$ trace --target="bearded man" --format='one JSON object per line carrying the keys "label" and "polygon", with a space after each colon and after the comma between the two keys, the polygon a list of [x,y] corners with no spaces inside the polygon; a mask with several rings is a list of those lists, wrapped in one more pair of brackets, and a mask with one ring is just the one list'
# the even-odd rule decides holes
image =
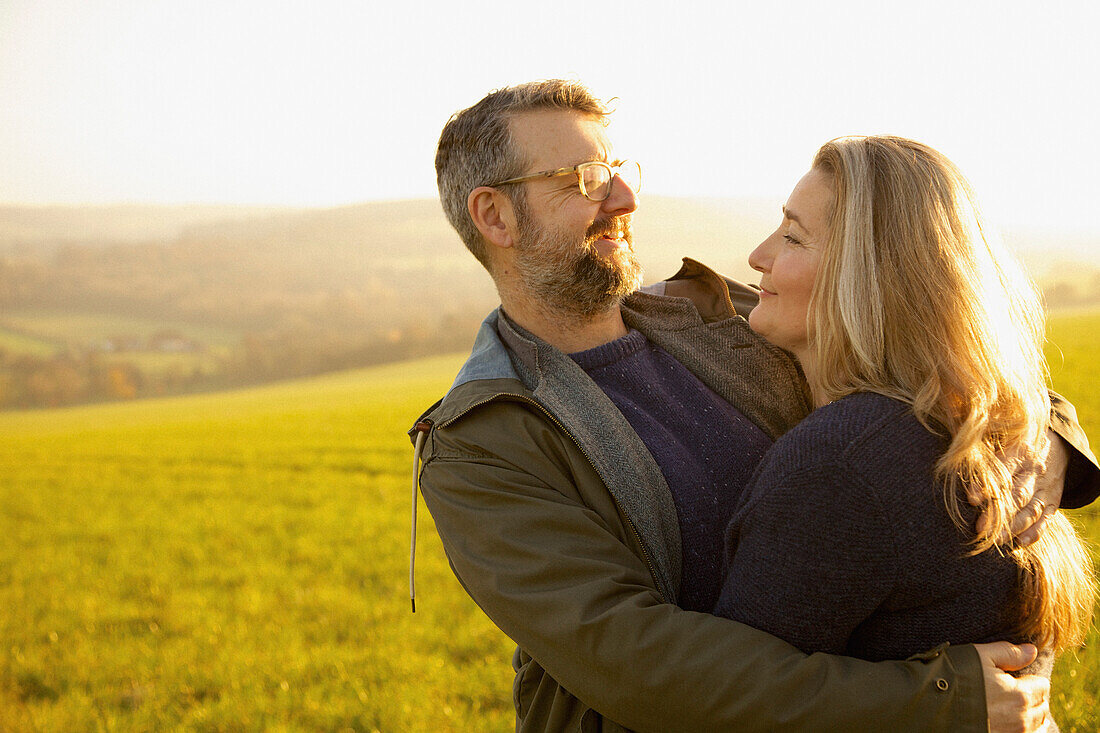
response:
{"label": "bearded man", "polygon": [[[580,84],[551,80],[498,90],[450,119],[440,138],[436,162],[441,199],[449,220],[494,280],[503,305],[487,318],[452,389],[410,431],[424,464],[418,480],[454,571],[471,597],[516,644],[514,697],[518,730],[1033,730],[1040,725],[1046,709],[1047,681],[1033,677],[1013,678],[996,668],[1020,669],[1034,650],[1000,644],[939,647],[909,661],[872,663],[821,654],[807,656],[769,634],[709,614],[720,592],[723,532],[736,499],[768,445],[807,414],[812,406],[799,368],[789,355],[754,338],[744,318],[757,294],[690,260],[672,280],[640,293],[641,270],[632,247],[630,224],[641,179],[638,165],[616,158],[606,131],[607,109]],[[1073,465],[1085,465],[1066,497],[1080,505],[1100,494],[1100,471],[1077,453]],[[1059,428],[1083,452],[1089,449],[1073,421]],[[1057,469],[1047,472],[1061,495]]]}

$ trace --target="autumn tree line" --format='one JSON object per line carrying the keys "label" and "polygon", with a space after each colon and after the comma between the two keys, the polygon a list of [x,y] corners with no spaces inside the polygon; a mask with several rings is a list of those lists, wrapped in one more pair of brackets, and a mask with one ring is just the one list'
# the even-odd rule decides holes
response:
{"label": "autumn tree line", "polygon": [[[442,259],[365,256],[353,246],[320,252],[285,244],[275,246],[259,241],[193,241],[60,247],[0,255],[0,329],[18,334],[21,328],[5,322],[5,313],[99,314],[125,322],[129,318],[164,323],[159,339],[122,332],[109,338],[70,334],[48,354],[0,344],[0,409],[56,406],[229,388],[468,349],[479,324],[495,301],[489,278]],[[189,325],[230,335],[217,344],[187,334]]]}

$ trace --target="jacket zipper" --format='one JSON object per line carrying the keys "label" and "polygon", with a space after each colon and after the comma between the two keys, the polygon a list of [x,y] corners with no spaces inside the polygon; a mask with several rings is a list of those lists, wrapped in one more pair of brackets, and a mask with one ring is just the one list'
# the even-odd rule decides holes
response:
{"label": "jacket zipper", "polygon": [[[433,425],[437,429],[441,429],[451,424],[475,408],[501,397],[513,398],[534,406],[562,431],[573,442],[589,463],[589,464],[607,487],[607,481],[600,473],[588,452],[566,428],[548,410],[535,400],[521,395],[510,393],[498,393],[471,405],[444,422]],[[675,603],[668,599],[661,587],[654,565],[637,529],[613,493],[608,489],[609,494],[636,540],[658,592],[667,603]],[[424,421],[430,427],[432,421]]]}

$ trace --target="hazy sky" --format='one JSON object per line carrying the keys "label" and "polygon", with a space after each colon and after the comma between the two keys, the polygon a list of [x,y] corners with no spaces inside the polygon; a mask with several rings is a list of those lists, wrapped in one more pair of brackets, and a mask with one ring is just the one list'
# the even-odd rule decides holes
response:
{"label": "hazy sky", "polygon": [[394,0],[383,2],[192,2],[145,0],[0,0],[0,203],[211,202],[330,206],[367,200],[434,197],[433,146],[447,117],[497,86],[538,78],[576,77],[618,103],[612,132],[619,154],[643,161],[646,192],[674,195],[785,197],[822,141],[844,134],[893,133],[921,139],[947,152],[970,177],[990,218],[1001,224],[1097,231],[1100,106],[1100,2],[981,1],[717,3],[471,1],[449,4]]}

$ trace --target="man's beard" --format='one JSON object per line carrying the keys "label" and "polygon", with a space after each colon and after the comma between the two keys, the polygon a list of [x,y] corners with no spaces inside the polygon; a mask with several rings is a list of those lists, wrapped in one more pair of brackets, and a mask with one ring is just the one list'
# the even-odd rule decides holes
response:
{"label": "man's beard", "polygon": [[[589,319],[608,311],[641,285],[642,269],[633,250],[629,215],[599,219],[586,231],[582,241],[564,233],[539,228],[522,205],[516,211],[519,228],[515,264],[527,294],[545,308],[562,315]],[[603,236],[622,239],[629,246],[618,247],[606,257],[600,256],[595,243]]]}

